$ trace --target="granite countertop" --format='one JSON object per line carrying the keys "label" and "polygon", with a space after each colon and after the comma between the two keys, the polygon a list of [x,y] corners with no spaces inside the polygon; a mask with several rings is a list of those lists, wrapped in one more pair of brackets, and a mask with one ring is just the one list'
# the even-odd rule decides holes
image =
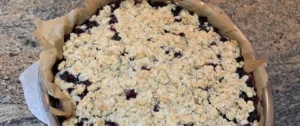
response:
{"label": "granite countertop", "polygon": [[[266,59],[268,63],[267,69],[273,89],[275,105],[275,124],[279,126],[295,126],[300,125],[300,90],[300,61],[300,0],[205,0],[216,4],[225,10],[235,23],[249,39],[252,43],[257,52],[258,57]],[[0,3],[0,91],[0,125],[35,125],[39,126],[44,124],[34,117],[29,110],[24,99],[21,85],[18,79],[18,77],[26,68],[39,59],[39,54],[41,51],[41,45],[34,39],[33,34],[35,27],[33,23],[34,18],[40,18],[44,20],[51,19],[63,15],[77,6],[81,5],[83,0],[13,0],[2,0]]]}

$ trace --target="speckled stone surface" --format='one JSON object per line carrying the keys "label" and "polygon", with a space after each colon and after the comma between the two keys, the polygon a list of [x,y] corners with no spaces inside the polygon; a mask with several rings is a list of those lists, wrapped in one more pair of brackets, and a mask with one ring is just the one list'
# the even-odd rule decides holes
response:
{"label": "speckled stone surface", "polygon": [[[300,33],[300,0],[203,0],[214,3],[226,11],[233,21],[249,39],[253,44],[259,58],[267,59],[268,63],[268,72],[270,77],[270,81],[273,87],[275,106],[275,124],[279,126],[295,126],[300,125]],[[44,20],[55,18],[65,14],[74,8],[82,4],[82,0],[1,0],[0,5],[0,125],[20,125],[22,126],[26,125],[35,126],[44,125],[29,112],[24,99],[21,85],[18,79],[18,77],[26,68],[39,59],[39,54],[41,50],[40,44],[34,39],[33,34],[35,27],[33,23],[34,18],[40,18]]]}

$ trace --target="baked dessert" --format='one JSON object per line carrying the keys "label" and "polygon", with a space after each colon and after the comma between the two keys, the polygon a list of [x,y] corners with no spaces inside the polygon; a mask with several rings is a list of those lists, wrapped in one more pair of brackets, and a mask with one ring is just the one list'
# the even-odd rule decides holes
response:
{"label": "baked dessert", "polygon": [[66,42],[63,48],[64,59],[54,68],[58,68],[54,81],[74,102],[75,108],[73,116],[63,121],[61,125],[68,126],[93,126],[97,125],[118,126],[136,125],[147,126],[158,125],[177,126],[199,126],[206,125],[217,126],[257,125],[260,117],[256,108],[258,101],[252,79],[250,74],[243,72],[243,62],[237,42],[220,35],[215,28],[210,25],[206,19],[173,4],[156,3],[150,4],[146,1],[137,2],[133,0],[128,0],[111,4],[104,7],[97,14],[93,16],[85,23],[74,28],[73,32],[65,37]]}

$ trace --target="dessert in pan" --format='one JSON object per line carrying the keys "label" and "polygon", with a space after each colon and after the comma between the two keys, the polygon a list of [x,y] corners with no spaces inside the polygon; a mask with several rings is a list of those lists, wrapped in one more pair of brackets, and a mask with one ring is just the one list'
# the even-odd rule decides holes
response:
{"label": "dessert in pan", "polygon": [[[237,42],[219,34],[217,29],[211,26],[205,17],[200,17],[196,14],[173,4],[157,3],[150,4],[146,0],[138,2],[131,0],[127,0],[106,5],[82,25],[76,26],[72,32],[65,36],[65,44],[63,48],[63,60],[57,63],[53,68],[56,83],[66,95],[72,99],[75,106],[73,116],[61,122],[63,126],[94,126],[98,125],[117,126],[137,125],[150,126],[154,125],[181,126],[199,126],[206,125],[217,126],[258,125],[260,116],[257,110],[258,100],[254,86],[252,75],[243,71],[243,59]],[[53,101],[52,104],[60,104]]]}

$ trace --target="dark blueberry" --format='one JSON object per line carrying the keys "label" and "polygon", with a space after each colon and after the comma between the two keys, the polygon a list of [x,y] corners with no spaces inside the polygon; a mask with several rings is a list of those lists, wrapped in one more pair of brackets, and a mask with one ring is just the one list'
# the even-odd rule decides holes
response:
{"label": "dark blueberry", "polygon": [[185,123],[187,124],[183,124],[183,126],[194,126],[194,123]]}
{"label": "dark blueberry", "polygon": [[76,83],[77,82],[77,78],[73,75],[71,74],[67,71],[66,71],[58,77],[60,77],[60,78],[66,82],[71,83],[71,82]]}
{"label": "dark blueberry", "polygon": [[111,21],[110,19],[109,24],[113,24],[118,23],[118,21],[115,15],[111,15]]}
{"label": "dark blueberry", "polygon": [[85,32],[83,29],[79,28],[75,28],[73,32],[75,34],[79,35]]}
{"label": "dark blueberry", "polygon": [[244,74],[244,72],[243,68],[237,68],[236,72],[239,76],[240,79]]}
{"label": "dark blueberry", "polygon": [[250,87],[254,87],[253,76],[252,74],[247,75],[249,76],[248,80],[246,82],[247,86]]}
{"label": "dark blueberry", "polygon": [[88,121],[88,119],[86,118],[81,118],[82,121]]}
{"label": "dark blueberry", "polygon": [[95,21],[88,21],[86,24],[87,28],[85,29],[91,29],[92,27],[96,27],[100,25]]}
{"label": "dark blueberry", "polygon": [[[204,26],[204,23],[208,22],[208,21],[207,17],[203,17],[201,16],[197,19],[199,20],[199,24],[198,28],[201,30],[203,30],[207,32],[210,30],[208,29]],[[209,26],[209,25],[208,24],[208,26]]]}
{"label": "dark blueberry", "polygon": [[137,5],[142,3],[142,0],[135,0],[134,3],[134,5]]}
{"label": "dark blueberry", "polygon": [[201,25],[199,25],[199,29],[202,30],[206,31],[204,32],[209,32],[209,28],[208,30],[205,26]]}
{"label": "dark blueberry", "polygon": [[88,92],[87,87],[86,87],[84,91],[80,94],[78,96],[82,99],[86,96]]}
{"label": "dark blueberry", "polygon": [[245,92],[242,91],[240,95],[239,96],[239,97],[244,99],[246,102],[250,100],[250,99]]}
{"label": "dark blueberry", "polygon": [[217,45],[214,41],[209,45],[212,46],[216,46]]}
{"label": "dark blueberry", "polygon": [[129,60],[131,61],[135,60],[135,57],[130,57]]}
{"label": "dark blueberry", "polygon": [[60,125],[61,126],[62,124],[67,118],[63,116],[56,116],[56,118],[58,122]]}
{"label": "dark blueberry", "polygon": [[81,120],[74,125],[77,126],[83,126],[85,121],[86,122],[89,120],[86,118],[81,118],[83,119],[79,119]]}
{"label": "dark blueberry", "polygon": [[256,108],[255,110],[249,113],[249,117],[247,119],[248,121],[253,123],[256,119],[259,123],[260,117],[260,116]]}
{"label": "dark blueberry", "polygon": [[121,39],[121,37],[117,34],[119,33],[115,33],[113,37],[111,39],[118,41],[122,40]]}
{"label": "dark blueberry", "polygon": [[155,112],[159,112],[160,106],[159,107],[159,102],[157,102],[154,106],[153,111]]}
{"label": "dark blueberry", "polygon": [[79,103],[79,101],[74,102],[76,103],[77,106]]}
{"label": "dark blueberry", "polygon": [[115,25],[110,25],[110,30],[114,32],[116,32],[116,30],[114,26]]}
{"label": "dark blueberry", "polygon": [[101,9],[97,9],[96,13],[95,14],[97,17],[102,9],[101,7]]}
{"label": "dark blueberry", "polygon": [[62,108],[62,106],[59,99],[54,97],[50,95],[48,95],[49,97],[50,105],[55,108],[60,109]]}
{"label": "dark blueberry", "polygon": [[225,78],[223,77],[219,79],[219,82],[223,82],[221,81]]}
{"label": "dark blueberry", "polygon": [[184,55],[180,52],[175,52],[174,54],[174,58],[180,58]]}
{"label": "dark blueberry", "polygon": [[247,86],[250,87],[254,87],[253,75],[252,74],[248,74],[249,77],[247,81],[246,82]]}
{"label": "dark blueberry", "polygon": [[151,41],[152,39],[153,38],[148,38],[147,41]]}
{"label": "dark blueberry", "polygon": [[222,56],[219,54],[217,54],[217,58],[220,59],[221,59]]}
{"label": "dark blueberry", "polygon": [[146,66],[142,66],[141,69],[142,70],[150,71],[152,69],[150,67]]}
{"label": "dark blueberry", "polygon": [[199,20],[200,25],[202,25],[206,22],[208,22],[208,21],[207,17],[199,16],[198,20]]}
{"label": "dark blueberry", "polygon": [[195,13],[192,11],[188,10],[188,11],[190,15],[194,15]]}
{"label": "dark blueberry", "polygon": [[257,106],[259,102],[259,100],[258,96],[255,96],[250,99],[253,103],[255,107],[256,106]]}
{"label": "dark blueberry", "polygon": [[125,90],[125,95],[127,100],[130,100],[132,98],[136,98],[137,94],[134,89],[128,89],[130,90]]}
{"label": "dark blueberry", "polygon": [[61,62],[65,60],[63,59],[61,60],[57,60],[54,65],[53,64],[52,71],[54,76],[59,72],[58,67]]}
{"label": "dark blueberry", "polygon": [[155,112],[159,112],[159,106],[157,105],[155,105],[153,111]]}
{"label": "dark blueberry", "polygon": [[166,50],[165,53],[165,54],[169,54],[170,52],[170,50]]}
{"label": "dark blueberry", "polygon": [[92,124],[88,125],[91,126],[95,126]]}
{"label": "dark blueberry", "polygon": [[220,34],[220,30],[217,28],[213,27],[215,33],[216,32],[218,34]]}
{"label": "dark blueberry", "polygon": [[170,33],[170,31],[166,30],[163,31],[166,33]]}
{"label": "dark blueberry", "polygon": [[157,8],[162,7],[168,5],[164,2],[150,2],[150,5],[155,8]]}
{"label": "dark blueberry", "polygon": [[82,83],[88,87],[89,86],[93,83],[88,80],[86,80],[84,81],[79,82]]}
{"label": "dark blueberry", "polygon": [[182,7],[176,6],[176,8],[171,10],[174,16],[174,17],[179,15],[182,9]]}
{"label": "dark blueberry", "polygon": [[105,121],[105,126],[119,126],[119,124],[115,122],[109,121]]}
{"label": "dark blueberry", "polygon": [[110,5],[112,14],[114,11],[115,10],[118,8],[119,8],[120,4],[122,1],[120,0],[113,0],[113,4]]}
{"label": "dark blueberry", "polygon": [[241,62],[244,61],[243,57],[241,56],[237,58],[236,59],[237,62]]}
{"label": "dark blueberry", "polygon": [[76,126],[83,126],[84,124],[85,123],[81,120],[74,125]]}
{"label": "dark blueberry", "polygon": [[[77,77],[76,77],[68,72],[69,71],[66,71],[60,75],[59,76],[60,78],[66,82],[70,83],[79,84],[83,84],[87,86],[87,87],[91,85],[93,83],[88,80],[83,81],[79,81],[78,77],[80,75],[77,75]],[[72,89],[67,89],[70,90]]]}
{"label": "dark blueberry", "polygon": [[233,121],[235,124],[239,124],[238,123],[235,117]]}
{"label": "dark blueberry", "polygon": [[65,36],[64,34],[64,42],[68,42],[66,41],[70,40],[70,34],[66,34]]}
{"label": "dark blueberry", "polygon": [[75,88],[73,88],[68,88],[67,90],[70,95],[71,93],[74,89]]}
{"label": "dark blueberry", "polygon": [[183,33],[179,33],[179,36],[184,37],[185,37],[185,34]]}
{"label": "dark blueberry", "polygon": [[244,99],[246,102],[251,101],[253,102],[254,106],[258,106],[257,105],[259,101],[259,98],[256,96],[252,96],[254,97],[249,98],[245,92],[241,92],[241,95],[240,93],[239,97]]}
{"label": "dark blueberry", "polygon": [[182,18],[179,19],[175,18],[175,22],[181,22],[182,20]]}
{"label": "dark blueberry", "polygon": [[220,41],[224,42],[229,41],[229,38],[225,37],[226,36],[221,36],[220,39]]}
{"label": "dark blueberry", "polygon": [[121,56],[126,56],[124,55],[130,54],[124,50],[121,54]]}

